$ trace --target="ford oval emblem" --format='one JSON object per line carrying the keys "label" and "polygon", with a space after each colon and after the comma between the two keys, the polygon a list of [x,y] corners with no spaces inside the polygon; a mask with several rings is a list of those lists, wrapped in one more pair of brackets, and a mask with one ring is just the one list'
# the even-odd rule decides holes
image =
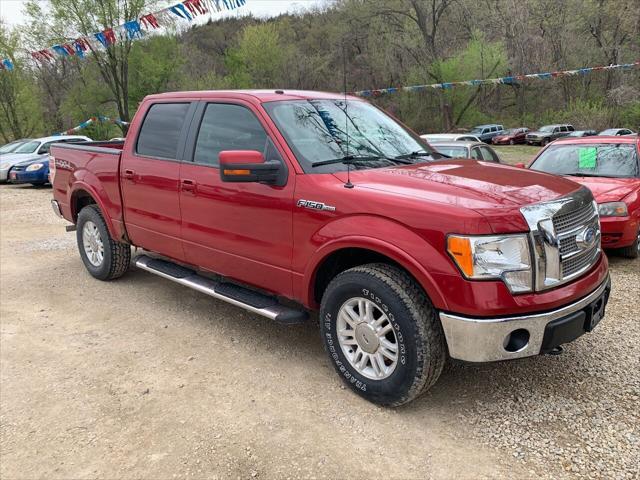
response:
{"label": "ford oval emblem", "polygon": [[579,233],[576,237],[576,244],[580,247],[584,249],[591,248],[589,247],[593,246],[596,240],[596,229],[593,227],[587,227]]}

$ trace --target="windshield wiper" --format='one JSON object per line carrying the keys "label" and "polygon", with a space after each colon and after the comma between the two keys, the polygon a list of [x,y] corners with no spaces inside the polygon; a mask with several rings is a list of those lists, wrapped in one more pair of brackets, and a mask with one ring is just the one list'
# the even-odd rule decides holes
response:
{"label": "windshield wiper", "polygon": [[405,164],[412,164],[413,162],[399,158],[390,158],[383,156],[358,156],[348,155],[343,157],[315,162],[311,164],[311,168],[327,165],[338,163],[351,164],[361,162],[374,161],[385,160]]}
{"label": "windshield wiper", "polygon": [[429,152],[422,150],[418,150],[420,151],[415,151],[410,153],[399,155],[394,157],[395,160],[399,160],[406,159],[422,157],[433,157],[433,152]]}
{"label": "windshield wiper", "polygon": [[620,175],[609,175],[593,173],[578,173],[576,172],[572,173],[566,173],[561,175],[584,177],[596,177],[615,178],[627,178],[626,176]]}

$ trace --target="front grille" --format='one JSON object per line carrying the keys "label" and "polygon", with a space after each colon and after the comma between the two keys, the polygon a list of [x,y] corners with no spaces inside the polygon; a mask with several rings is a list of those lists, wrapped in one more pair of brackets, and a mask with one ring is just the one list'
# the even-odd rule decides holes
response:
{"label": "front grille", "polygon": [[564,284],[587,272],[600,259],[600,225],[592,193],[585,187],[570,195],[555,200],[520,208],[530,228],[532,240],[534,246],[535,288],[540,291]]}
{"label": "front grille", "polygon": [[598,248],[592,248],[592,249],[582,252],[562,261],[562,275],[563,279],[567,279],[589,267],[597,257]]}
{"label": "front grille", "polygon": [[554,215],[552,221],[556,234],[559,235],[572,230],[578,227],[583,226],[592,218],[596,215],[596,212],[593,203],[588,203],[579,209]]}

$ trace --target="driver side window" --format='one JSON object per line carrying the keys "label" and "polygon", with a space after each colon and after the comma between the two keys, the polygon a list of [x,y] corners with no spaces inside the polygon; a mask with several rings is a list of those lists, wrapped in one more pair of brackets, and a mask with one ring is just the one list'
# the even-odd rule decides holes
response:
{"label": "driver side window", "polygon": [[217,167],[219,166],[219,152],[227,150],[256,150],[262,152],[267,160],[273,160],[274,154],[279,158],[264,129],[256,117],[248,108],[233,104],[217,104],[211,103],[207,107],[203,116],[198,135],[193,161],[198,164],[202,164]]}

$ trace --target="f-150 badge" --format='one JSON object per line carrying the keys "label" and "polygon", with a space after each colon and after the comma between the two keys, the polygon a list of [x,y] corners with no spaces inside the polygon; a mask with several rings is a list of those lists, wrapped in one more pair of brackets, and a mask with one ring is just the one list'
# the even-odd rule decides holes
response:
{"label": "f-150 badge", "polygon": [[297,201],[297,206],[300,207],[309,209],[313,210],[330,211],[335,211],[336,207],[328,205],[322,202],[312,201],[308,200],[301,199]]}

